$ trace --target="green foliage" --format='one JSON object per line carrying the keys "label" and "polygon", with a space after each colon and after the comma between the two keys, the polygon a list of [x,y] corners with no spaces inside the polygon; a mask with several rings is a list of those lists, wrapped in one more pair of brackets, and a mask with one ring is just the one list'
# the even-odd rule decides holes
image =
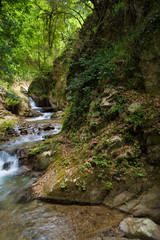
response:
{"label": "green foliage", "polygon": [[106,159],[102,156],[94,156],[92,157],[93,161],[93,165],[102,167],[102,168],[107,166],[108,164],[108,160]]}
{"label": "green foliage", "polygon": [[14,127],[15,121],[11,120],[13,121],[8,120],[6,121],[4,121],[4,122],[0,124],[0,136],[2,136],[7,133]]}
{"label": "green foliage", "polygon": [[107,188],[109,191],[112,187],[112,183],[108,183],[107,186]]}
{"label": "green foliage", "polygon": [[5,96],[5,102],[6,108],[10,111],[14,113],[18,113],[19,108],[21,103],[21,100],[19,96],[18,96],[14,93],[10,91],[6,91]]}
{"label": "green foliage", "polygon": [[29,87],[28,91],[29,93],[33,93],[38,96],[42,98],[46,98],[48,94],[49,94],[51,89],[54,88],[55,84],[55,83],[52,78],[52,71],[42,71],[41,74],[39,72],[32,82]]}
{"label": "green foliage", "polygon": [[10,1],[2,0],[2,7],[0,13],[0,53],[1,51],[0,60],[0,76],[3,80],[11,83],[15,74],[22,76],[28,77],[28,75],[38,71],[46,71],[50,65],[51,67],[54,59],[62,53],[78,35],[78,29],[80,29],[87,15],[91,13],[91,9],[85,7],[85,5],[80,1],[71,0],[66,2],[63,1],[31,0],[20,1],[22,0]]}
{"label": "green foliage", "polygon": [[31,148],[28,153],[29,153],[29,155],[35,156],[37,154],[41,152],[40,148]]}
{"label": "green foliage", "polygon": [[126,117],[127,122],[132,123],[133,123],[134,127],[134,129],[135,131],[138,126],[141,126],[142,123],[144,118],[145,113],[140,109],[134,113],[128,114],[130,115]]}
{"label": "green foliage", "polygon": [[61,185],[61,189],[65,189],[67,186],[67,184],[63,182]]}
{"label": "green foliage", "polygon": [[[95,96],[95,89],[99,88],[103,79],[106,82],[110,81],[115,84],[118,80],[115,73],[118,69],[117,60],[121,57],[117,55],[117,50],[112,43],[106,42],[99,48],[92,51],[92,49],[88,52],[82,54],[80,58],[76,62],[72,62],[70,68],[70,72],[72,69],[76,70],[76,74],[70,78],[70,84],[68,88],[68,99],[72,104],[70,117],[69,119],[70,125],[71,123],[73,127],[75,120],[78,128],[86,118],[86,112],[88,111],[90,104],[92,100]],[[93,47],[91,42],[91,48]],[[77,118],[78,120],[78,126],[77,123]]]}
{"label": "green foliage", "polygon": [[66,160],[64,163],[64,165],[66,168],[69,164],[70,163]]}

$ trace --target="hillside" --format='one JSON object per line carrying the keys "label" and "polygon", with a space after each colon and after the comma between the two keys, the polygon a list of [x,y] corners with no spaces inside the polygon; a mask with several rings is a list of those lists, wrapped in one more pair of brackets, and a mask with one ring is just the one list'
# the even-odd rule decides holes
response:
{"label": "hillside", "polygon": [[[158,222],[160,221],[159,188],[159,146],[160,142],[159,127],[159,65],[160,61],[159,40],[159,2],[143,1],[134,1],[126,7],[122,1],[115,5],[113,15],[113,9],[108,9],[102,22],[98,23],[95,13],[88,17],[80,33],[79,46],[75,48],[71,56],[65,55],[55,62],[53,73],[54,80],[63,87],[67,85],[66,97],[69,103],[65,113],[63,132],[59,135],[30,150],[31,160],[33,156],[36,167],[44,156],[48,158],[53,162],[45,173],[34,185],[32,189],[36,197],[44,198],[68,202],[103,203],[111,207],[115,207],[138,216],[146,216]],[[57,101],[55,88],[53,98]],[[69,61],[68,72],[65,68]],[[45,155],[46,151],[50,151],[49,155]],[[61,71],[64,65],[65,71]]]}

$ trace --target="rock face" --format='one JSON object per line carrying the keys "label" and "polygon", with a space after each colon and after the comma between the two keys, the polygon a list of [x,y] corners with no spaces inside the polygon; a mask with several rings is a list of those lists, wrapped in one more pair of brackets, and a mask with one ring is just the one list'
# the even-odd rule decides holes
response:
{"label": "rock face", "polygon": [[128,236],[133,237],[137,237],[137,236],[141,238],[142,239],[146,239],[159,240],[160,238],[160,226],[156,224],[152,221],[150,219],[144,218],[132,218],[131,217],[124,219],[120,224],[120,229]]}
{"label": "rock face", "polygon": [[100,105],[101,107],[106,108],[112,107],[116,105],[115,98],[115,94],[116,96],[117,92],[115,89],[112,89],[112,92],[110,89],[106,88],[103,93],[103,97]]}
{"label": "rock face", "polygon": [[159,202],[160,196],[160,188],[158,185],[153,187],[150,187],[150,185],[144,182],[138,183],[135,182],[135,185],[129,185],[127,190],[122,191],[123,187],[119,185],[119,190],[113,189],[110,193],[104,200],[104,204],[111,207],[118,208],[118,209],[131,214],[137,217],[148,217],[157,221],[158,223],[160,220],[160,200]]}
{"label": "rock face", "polygon": [[147,216],[158,221],[160,221],[160,200],[159,202],[160,196],[160,188],[159,186],[155,186],[150,189],[142,194],[137,198],[135,198],[127,202],[127,198],[126,201],[127,203],[119,207],[120,210],[131,213],[132,214],[135,216]]}
{"label": "rock face", "polygon": [[159,74],[160,56],[160,52],[157,39],[159,39],[160,36],[159,33],[153,38],[153,40],[152,44],[149,50],[144,53],[141,57],[141,62],[140,64],[141,68],[144,78],[144,82],[147,93],[160,93],[160,81]]}
{"label": "rock face", "polygon": [[147,148],[148,162],[153,165],[160,166],[160,153],[159,148],[160,150],[160,134],[159,136],[156,132],[155,134],[152,134],[147,137],[146,142]]}

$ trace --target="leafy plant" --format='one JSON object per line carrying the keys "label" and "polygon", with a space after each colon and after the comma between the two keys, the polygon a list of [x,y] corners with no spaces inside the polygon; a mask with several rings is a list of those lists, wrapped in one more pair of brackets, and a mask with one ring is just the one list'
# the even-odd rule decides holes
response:
{"label": "leafy plant", "polygon": [[70,163],[66,160],[64,163],[64,165],[66,168],[69,164]]}
{"label": "leafy plant", "polygon": [[92,167],[90,166],[92,166],[90,162],[86,162],[85,164],[84,162],[84,166],[88,168],[88,169]]}
{"label": "leafy plant", "polygon": [[0,124],[0,136],[3,136],[11,131],[14,126],[14,125],[16,121],[17,120],[11,120],[13,121],[10,120],[6,120],[8,121],[4,121],[4,122]]}
{"label": "leafy plant", "polygon": [[15,93],[10,91],[6,91],[5,96],[5,103],[6,107],[8,110],[14,112],[12,113],[17,113],[21,103],[21,101],[20,97],[15,94]]}
{"label": "leafy plant", "polygon": [[109,191],[112,187],[112,183],[108,183],[107,186],[107,188]]}
{"label": "leafy plant", "polygon": [[65,189],[67,186],[67,184],[63,182],[62,184],[61,182],[61,189]]}

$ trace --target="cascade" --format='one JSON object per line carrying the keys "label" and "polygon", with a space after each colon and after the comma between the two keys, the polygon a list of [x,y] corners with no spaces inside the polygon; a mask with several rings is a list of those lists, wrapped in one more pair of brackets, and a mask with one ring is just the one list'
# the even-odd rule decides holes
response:
{"label": "cascade", "polygon": [[34,118],[27,119],[26,121],[42,121],[40,120],[50,119],[53,114],[53,112],[42,112],[42,108],[41,107],[37,107],[35,101],[30,97],[29,96],[30,105],[33,110],[37,110],[36,111],[41,113],[41,116]]}
{"label": "cascade", "polygon": [[37,109],[37,107],[34,100],[29,96],[28,98],[29,98],[31,108],[33,109]]}
{"label": "cascade", "polygon": [[0,186],[8,176],[12,176],[12,175],[16,174],[16,173],[18,169],[18,159],[16,155],[11,155],[8,153],[4,151],[0,151]]}

